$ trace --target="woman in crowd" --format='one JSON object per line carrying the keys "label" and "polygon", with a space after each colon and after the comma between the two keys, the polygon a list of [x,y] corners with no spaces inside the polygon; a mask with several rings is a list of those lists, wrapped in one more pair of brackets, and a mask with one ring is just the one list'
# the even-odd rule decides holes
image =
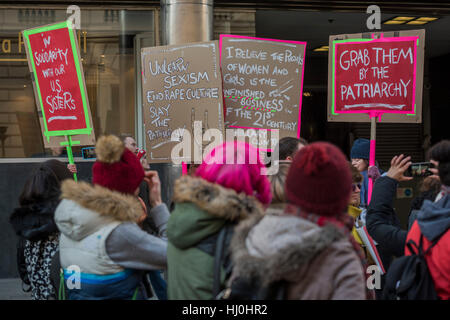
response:
{"label": "woman in crowd", "polygon": [[257,215],[243,222],[237,227],[231,243],[233,267],[231,291],[234,283],[242,282],[261,284],[261,288],[267,288],[276,283],[284,283],[284,299],[312,300],[317,299],[365,299],[373,296],[366,291],[365,264],[360,248],[351,235],[352,218],[346,212],[351,194],[352,179],[347,160],[338,148],[328,143],[318,142],[304,147],[295,155],[286,179],[286,196],[288,204],[283,214],[275,215],[268,214],[262,217]]}
{"label": "woman in crowd", "polygon": [[15,209],[10,218],[10,221],[16,233],[19,237],[18,254],[19,271],[21,278],[31,286],[32,299],[37,300],[56,299],[55,289],[51,283],[50,278],[51,261],[58,248],[58,230],[54,220],[54,213],[60,201],[59,197],[61,193],[60,188],[62,180],[71,179],[72,175],[65,164],[57,160],[48,160],[40,165],[39,167],[28,180],[25,185],[19,199],[20,207]]}
{"label": "woman in crowd", "polygon": [[414,198],[411,204],[411,208],[408,219],[408,230],[410,230],[413,224],[417,218],[417,214],[420,210],[425,200],[434,201],[439,193],[441,189],[441,185],[440,180],[438,176],[432,175],[424,178],[420,185],[420,194]]}
{"label": "woman in crowd", "polygon": [[[85,182],[66,181],[62,185],[62,200],[55,213],[55,221],[61,233],[60,242],[60,260],[64,273],[65,283],[70,282],[78,277],[80,281],[79,285],[73,283],[66,288],[68,299],[135,299],[146,298],[142,286],[143,270],[158,270],[166,268],[166,240],[160,239],[165,237],[166,224],[169,216],[168,210],[160,197],[160,183],[156,172],[149,171],[145,173],[137,157],[115,136],[103,136],[98,141],[96,147],[97,160],[93,166],[93,186]],[[149,186],[149,197],[157,200],[150,213],[158,230],[158,237],[148,234],[138,226],[146,217],[146,212],[137,197],[139,186],[144,178]]]}
{"label": "woman in crowd", "polygon": [[354,143],[352,147],[350,156],[352,165],[360,172],[363,177],[363,180],[361,185],[360,196],[361,200],[360,207],[366,208],[368,205],[368,196],[369,176],[375,181],[383,173],[375,166],[369,168],[370,141],[368,139],[358,138]]}
{"label": "woman in crowd", "polygon": [[267,176],[271,185],[272,200],[270,205],[266,212],[272,212],[283,211],[284,207],[287,202],[285,190],[285,183],[287,175],[290,165],[290,163],[280,163],[279,165],[278,172],[275,174]]}
{"label": "woman in crowd", "polygon": [[[350,198],[348,209],[348,213],[354,220],[355,224],[360,223],[357,221],[363,221],[361,216],[364,210],[360,208],[361,199],[360,198],[360,191],[362,186],[363,178],[360,172],[350,163],[350,168],[352,176],[352,192]],[[356,230],[355,225],[352,230],[353,237],[362,247],[363,243]]]}
{"label": "woman in crowd", "polygon": [[[432,161],[437,165],[437,173],[442,185],[441,191],[438,194],[434,202],[426,199],[417,215],[417,219],[412,226],[406,238],[406,244],[409,240],[413,240],[418,246],[422,238],[425,257],[429,271],[434,283],[436,292],[439,298],[445,300],[450,300],[450,140],[444,140],[432,147],[430,153]],[[411,255],[409,247],[405,246],[405,255]]]}
{"label": "woman in crowd", "polygon": [[[168,223],[168,295],[169,299],[210,299],[216,296],[224,286],[224,281],[229,271],[227,248],[233,231],[233,226],[244,219],[254,215],[261,216],[264,211],[263,205],[267,205],[271,202],[270,183],[264,174],[265,168],[256,149],[248,144],[234,141],[225,143],[213,149],[196,171],[194,176],[186,175],[176,181],[173,199],[176,204]],[[224,248],[223,253],[225,257],[220,265],[214,263],[217,243]]]}

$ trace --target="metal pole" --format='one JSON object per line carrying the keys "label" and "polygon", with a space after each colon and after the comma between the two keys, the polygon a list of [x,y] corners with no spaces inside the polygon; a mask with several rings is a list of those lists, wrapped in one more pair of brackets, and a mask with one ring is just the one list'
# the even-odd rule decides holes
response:
{"label": "metal pole", "polygon": [[206,41],[212,40],[213,36],[213,0],[161,0],[161,11],[162,33],[162,43],[167,45]]}
{"label": "metal pole", "polygon": [[[161,14],[160,18],[161,26],[161,41],[162,45],[167,45],[188,43],[205,41],[209,41],[213,39],[213,0],[161,0]],[[163,201],[169,204],[172,198],[174,183],[182,174],[182,165],[162,164],[152,164],[151,168],[158,171],[162,184],[162,193]]]}

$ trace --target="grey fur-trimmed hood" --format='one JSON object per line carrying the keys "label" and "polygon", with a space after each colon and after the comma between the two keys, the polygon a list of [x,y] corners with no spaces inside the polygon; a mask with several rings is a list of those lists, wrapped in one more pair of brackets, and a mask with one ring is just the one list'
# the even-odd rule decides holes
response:
{"label": "grey fur-trimmed hood", "polygon": [[332,225],[320,227],[313,223],[298,217],[282,214],[270,214],[263,217],[252,217],[242,222],[236,229],[230,246],[233,264],[238,274],[251,278],[259,278],[263,285],[283,279],[287,280],[298,270],[334,243],[344,238],[344,234]]}

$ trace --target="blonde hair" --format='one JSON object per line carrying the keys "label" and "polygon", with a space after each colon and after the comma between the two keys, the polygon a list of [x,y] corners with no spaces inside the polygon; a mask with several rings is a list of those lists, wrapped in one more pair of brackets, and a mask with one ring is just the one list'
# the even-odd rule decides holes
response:
{"label": "blonde hair", "polygon": [[352,183],[362,183],[363,179],[363,177],[361,173],[349,162],[349,167],[351,171],[352,175]]}
{"label": "blonde hair", "polygon": [[285,183],[288,172],[291,163],[280,163],[278,172],[274,175],[269,175],[268,178],[270,182],[271,186],[272,200],[271,204],[283,203],[287,202],[285,190]]}

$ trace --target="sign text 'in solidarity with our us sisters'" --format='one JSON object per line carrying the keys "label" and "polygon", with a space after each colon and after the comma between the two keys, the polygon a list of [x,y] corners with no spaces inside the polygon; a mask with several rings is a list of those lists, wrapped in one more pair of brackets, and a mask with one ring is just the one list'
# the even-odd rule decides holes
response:
{"label": "sign text 'in solidarity with our us sisters'", "polygon": [[69,27],[69,21],[24,31],[24,37],[27,49],[27,54],[33,75],[36,97],[43,113],[46,136],[52,136],[72,134],[89,134],[91,130],[89,126],[89,108],[85,88],[84,79],[73,30]]}
{"label": "sign text 'in solidarity with our us sisters'", "polygon": [[399,37],[395,38],[366,39],[352,40],[337,40],[333,42],[334,57],[333,62],[333,113],[357,113],[375,111],[386,113],[414,113],[416,82],[416,62],[418,37]]}

